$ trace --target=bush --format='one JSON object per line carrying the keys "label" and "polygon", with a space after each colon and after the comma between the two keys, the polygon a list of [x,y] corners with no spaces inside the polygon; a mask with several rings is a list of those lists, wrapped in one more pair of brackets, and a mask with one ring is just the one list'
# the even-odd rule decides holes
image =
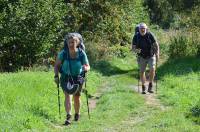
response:
{"label": "bush", "polygon": [[114,56],[123,58],[127,56],[130,51],[130,48],[128,46],[124,46],[117,45],[110,47],[108,51],[110,52],[108,53],[110,56]]}
{"label": "bush", "polygon": [[[0,71],[14,71],[23,67],[31,67],[38,62],[39,59],[51,57],[63,46],[62,42],[65,34],[69,32],[78,32],[82,34],[85,42],[90,44],[86,48],[92,60],[97,60],[107,55],[108,47],[119,44],[124,45],[128,44],[134,29],[133,27],[138,23],[142,21],[149,23],[147,13],[142,5],[142,0],[132,1],[133,0],[121,1],[103,1],[105,0],[91,1],[86,0],[78,1],[68,1],[56,0],[38,1],[25,0],[9,1],[0,1],[0,22],[1,20],[0,29],[0,53]],[[96,41],[98,37],[99,41]]]}
{"label": "bush", "polygon": [[108,54],[108,43],[110,43],[106,40],[102,40],[102,39],[98,37],[96,38],[95,38],[92,40],[85,43],[86,48],[86,52],[88,56],[90,63],[92,63],[98,60],[104,59]]}
{"label": "bush", "polygon": [[171,42],[169,46],[169,57],[172,58],[177,58],[189,56],[197,56],[199,51],[198,46],[199,41],[196,39],[194,39],[192,35],[190,37],[189,32],[187,35],[183,34],[181,34],[172,38],[171,37]]}
{"label": "bush", "polygon": [[172,26],[178,28],[183,27],[181,28],[185,28],[188,25],[198,25],[198,27],[200,26],[199,21],[200,4],[199,0],[144,0],[144,5],[146,6],[150,16],[151,22],[159,25],[164,28],[169,28]]}
{"label": "bush", "polygon": [[187,115],[188,118],[190,118],[196,123],[200,125],[200,101],[198,102],[197,103],[194,107],[191,108],[189,113]]}
{"label": "bush", "polygon": [[1,4],[0,21],[1,21],[0,28],[0,64],[1,70],[6,71],[13,71],[18,69],[22,66],[29,67],[36,63],[39,58],[43,57],[49,53],[51,48],[57,48],[53,45],[54,43],[59,44],[55,41],[61,40],[59,39],[60,33],[60,29],[62,29],[64,24],[63,23],[62,17],[65,13],[64,4],[61,0],[55,1],[50,0],[44,1],[20,0],[15,1],[6,1]]}

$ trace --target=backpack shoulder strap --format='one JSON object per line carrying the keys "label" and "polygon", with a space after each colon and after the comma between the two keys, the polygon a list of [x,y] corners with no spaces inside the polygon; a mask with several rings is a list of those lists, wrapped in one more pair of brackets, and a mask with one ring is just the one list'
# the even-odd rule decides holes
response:
{"label": "backpack shoulder strap", "polygon": [[[78,60],[82,62],[80,63],[83,64],[83,59],[84,55],[83,51],[84,53],[83,49],[79,48],[78,49],[78,53],[79,55]],[[65,60],[69,60],[70,59],[67,51],[64,50],[63,54],[63,58],[62,63],[62,65]]]}
{"label": "backpack shoulder strap", "polygon": [[84,56],[83,49],[79,48],[78,47],[79,59],[80,60],[82,65],[83,65],[83,58]]}
{"label": "backpack shoulder strap", "polygon": [[139,48],[139,44],[140,34],[138,31],[136,34],[136,48]]}
{"label": "backpack shoulder strap", "polygon": [[62,70],[62,66],[65,60],[68,60],[68,55],[66,51],[64,50],[62,54],[63,58],[61,61],[61,65],[59,69],[60,69],[59,72],[62,73],[63,71]]}
{"label": "backpack shoulder strap", "polygon": [[64,49],[63,55],[63,59],[61,64],[63,64],[65,60],[69,60],[68,52],[65,50]]}

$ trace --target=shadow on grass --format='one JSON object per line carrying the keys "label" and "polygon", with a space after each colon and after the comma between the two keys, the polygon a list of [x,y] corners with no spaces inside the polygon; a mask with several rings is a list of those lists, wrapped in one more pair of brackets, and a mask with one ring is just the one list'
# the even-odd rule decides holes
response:
{"label": "shadow on grass", "polygon": [[101,73],[105,76],[109,76],[121,74],[124,74],[132,71],[132,69],[130,70],[124,70],[116,66],[111,64],[110,62],[104,61],[99,61],[99,62],[93,65],[93,68],[97,71]]}
{"label": "shadow on grass", "polygon": [[192,72],[199,72],[200,70],[200,57],[183,57],[185,58],[171,59],[170,59],[160,66],[158,68],[157,75],[158,73],[158,78],[160,78],[160,79],[166,75],[171,74],[177,76],[183,76],[188,74]]}
{"label": "shadow on grass", "polygon": [[[97,71],[101,73],[105,76],[109,76],[121,74],[126,74],[131,77],[137,79],[139,78],[139,69],[137,68],[130,69],[128,70],[124,70],[106,61],[99,61],[99,62],[93,65],[93,68]],[[146,77],[149,78],[148,73],[149,75],[149,70],[147,67],[146,73]]]}
{"label": "shadow on grass", "polygon": [[188,118],[192,119],[192,121],[196,123],[198,125],[200,125],[200,99],[197,103],[197,104],[194,105],[196,106],[191,107],[189,112],[187,113],[186,114],[186,118]]}
{"label": "shadow on grass", "polygon": [[129,73],[130,71],[129,76],[134,78],[137,79],[139,78],[139,70],[137,69],[133,69],[129,71]]}

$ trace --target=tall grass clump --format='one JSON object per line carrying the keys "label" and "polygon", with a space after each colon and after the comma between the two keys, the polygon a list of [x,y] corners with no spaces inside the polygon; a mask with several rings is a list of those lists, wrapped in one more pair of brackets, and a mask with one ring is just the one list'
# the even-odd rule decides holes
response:
{"label": "tall grass clump", "polygon": [[169,57],[172,58],[176,58],[192,56],[198,56],[200,53],[200,43],[199,36],[196,30],[196,29],[194,30],[187,30],[180,32],[176,35],[170,39],[169,52]]}
{"label": "tall grass clump", "polygon": [[196,124],[200,125],[200,99],[192,108],[191,106],[190,112],[189,112],[187,117],[192,119]]}

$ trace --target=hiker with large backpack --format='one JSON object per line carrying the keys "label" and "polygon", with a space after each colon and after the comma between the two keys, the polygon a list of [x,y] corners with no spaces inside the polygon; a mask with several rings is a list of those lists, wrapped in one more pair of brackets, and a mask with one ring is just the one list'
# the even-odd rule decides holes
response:
{"label": "hiker with large backpack", "polygon": [[132,50],[137,53],[137,60],[139,68],[140,74],[140,79],[142,83],[142,94],[146,94],[146,88],[145,84],[146,82],[146,78],[145,74],[147,63],[148,65],[150,70],[149,77],[150,77],[147,91],[150,93],[154,93],[152,89],[153,85],[153,82],[155,74],[155,68],[159,58],[159,46],[157,41],[152,33],[148,31],[147,26],[145,23],[140,23],[138,27],[139,31],[140,32],[136,32],[133,38],[132,43]]}
{"label": "hiker with large backpack", "polygon": [[[80,116],[80,99],[82,87],[84,82],[84,78],[85,72],[89,71],[90,67],[88,59],[86,54],[84,50],[80,48],[82,44],[83,45],[83,41],[81,35],[77,33],[69,33],[66,37],[64,43],[64,49],[58,53],[54,69],[55,77],[54,75],[54,80],[58,86],[60,84],[64,93],[65,97],[65,101],[64,102],[66,114],[66,119],[64,125],[68,125],[71,124],[71,104],[72,106],[71,100],[72,100],[70,95],[73,95],[74,105],[75,114],[74,117],[74,121],[78,121]],[[60,79],[59,76],[59,72],[60,74]]]}

